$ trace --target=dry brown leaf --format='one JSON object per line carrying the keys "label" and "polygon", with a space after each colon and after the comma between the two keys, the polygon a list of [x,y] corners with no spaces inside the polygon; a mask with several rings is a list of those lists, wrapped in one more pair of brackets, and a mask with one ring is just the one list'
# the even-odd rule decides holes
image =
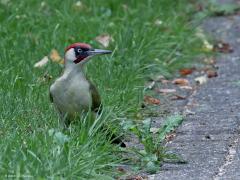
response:
{"label": "dry brown leaf", "polygon": [[185,69],[180,69],[179,72],[182,76],[185,76],[193,73],[194,68],[183,68]]}
{"label": "dry brown leaf", "polygon": [[171,81],[163,79],[162,81],[161,79],[161,83],[166,84],[171,82]]}
{"label": "dry brown leaf", "polygon": [[170,99],[173,100],[182,100],[187,98],[187,97],[176,94]]}
{"label": "dry brown leaf", "polygon": [[185,86],[189,84],[189,81],[186,79],[180,78],[176,78],[178,79],[175,79],[171,82],[174,84],[180,85],[181,86]]}
{"label": "dry brown leaf", "polygon": [[215,44],[214,45],[213,50],[217,52],[226,53],[232,53],[233,52],[233,48],[231,47],[229,43],[225,43],[225,42],[220,41]]}
{"label": "dry brown leaf", "polygon": [[146,96],[148,95],[144,96],[144,101],[148,104],[152,104],[159,105],[160,104],[160,100],[152,97],[150,96]]}
{"label": "dry brown leaf", "polygon": [[61,64],[64,64],[64,61],[62,57],[61,57],[56,49],[52,49],[50,53],[50,59],[54,62]]}
{"label": "dry brown leaf", "polygon": [[174,89],[157,89],[156,91],[160,93],[166,93],[164,94],[171,93],[175,93],[177,91]]}
{"label": "dry brown leaf", "polygon": [[176,133],[174,132],[170,134],[168,134],[166,135],[165,140],[168,142],[172,141],[176,136]]}
{"label": "dry brown leaf", "polygon": [[111,41],[113,41],[113,39],[110,35],[106,34],[102,34],[104,35],[100,35],[95,38],[95,40],[101,44],[102,46],[107,47],[108,47]]}
{"label": "dry brown leaf", "polygon": [[195,78],[195,82],[200,85],[205,84],[207,82],[207,78],[204,74],[204,76],[202,76]]}
{"label": "dry brown leaf", "polygon": [[35,68],[39,68],[45,66],[48,62],[49,60],[47,56],[44,56],[43,59],[42,59],[36,63],[34,65]]}
{"label": "dry brown leaf", "polygon": [[217,71],[213,70],[209,70],[208,72],[207,70],[207,77],[210,78],[217,77],[218,75]]}

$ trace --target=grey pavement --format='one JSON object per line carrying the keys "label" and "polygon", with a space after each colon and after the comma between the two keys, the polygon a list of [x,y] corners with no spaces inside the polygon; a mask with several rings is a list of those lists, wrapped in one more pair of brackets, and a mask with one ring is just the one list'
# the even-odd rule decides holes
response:
{"label": "grey pavement", "polygon": [[[194,114],[188,115],[182,125],[177,130],[177,135],[173,141],[167,144],[170,150],[181,155],[189,163],[185,164],[164,164],[161,171],[156,175],[150,176],[150,179],[158,179],[162,180],[167,179],[185,180],[198,179],[204,180],[213,179],[217,180],[222,179],[240,180],[240,15],[236,15],[225,17],[213,17],[206,20],[203,24],[203,28],[214,37],[219,40],[230,43],[235,52],[228,54],[221,54],[217,59],[218,73],[218,77],[209,79],[208,83],[200,86],[196,93],[190,97],[188,107]],[[227,0],[223,2],[228,2]]]}

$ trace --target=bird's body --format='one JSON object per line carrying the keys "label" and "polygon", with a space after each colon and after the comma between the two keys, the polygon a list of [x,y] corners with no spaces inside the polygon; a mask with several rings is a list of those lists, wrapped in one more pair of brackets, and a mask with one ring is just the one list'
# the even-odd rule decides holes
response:
{"label": "bird's body", "polygon": [[74,70],[76,71],[65,71],[62,76],[55,81],[50,88],[50,92],[54,103],[56,107],[59,111],[62,117],[60,118],[63,118],[67,116],[73,118],[80,113],[84,112],[85,111],[86,112],[91,108],[92,104],[92,95],[90,89],[90,83],[85,77],[82,71],[78,69]]}

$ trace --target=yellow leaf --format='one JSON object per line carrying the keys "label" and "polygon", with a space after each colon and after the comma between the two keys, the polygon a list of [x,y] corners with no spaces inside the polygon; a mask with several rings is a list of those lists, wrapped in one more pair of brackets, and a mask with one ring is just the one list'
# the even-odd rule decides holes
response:
{"label": "yellow leaf", "polygon": [[64,61],[62,57],[61,57],[56,49],[52,49],[50,53],[50,59],[54,62],[61,64],[64,64]]}

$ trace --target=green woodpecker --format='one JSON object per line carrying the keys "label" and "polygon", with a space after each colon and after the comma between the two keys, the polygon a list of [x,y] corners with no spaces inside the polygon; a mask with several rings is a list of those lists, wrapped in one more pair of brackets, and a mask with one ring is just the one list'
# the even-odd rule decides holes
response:
{"label": "green woodpecker", "polygon": [[[68,126],[71,120],[75,118],[84,112],[88,112],[90,109],[96,113],[100,110],[101,102],[100,96],[96,88],[87,78],[84,73],[83,69],[85,64],[93,57],[97,55],[109,54],[112,52],[108,50],[94,49],[88,44],[82,43],[75,43],[65,48],[64,63],[64,70],[62,76],[57,79],[50,87],[50,99],[54,104],[60,115],[61,121],[64,126]],[[122,146],[126,146],[119,138],[115,138],[116,136],[112,134],[113,142],[121,145]]]}

